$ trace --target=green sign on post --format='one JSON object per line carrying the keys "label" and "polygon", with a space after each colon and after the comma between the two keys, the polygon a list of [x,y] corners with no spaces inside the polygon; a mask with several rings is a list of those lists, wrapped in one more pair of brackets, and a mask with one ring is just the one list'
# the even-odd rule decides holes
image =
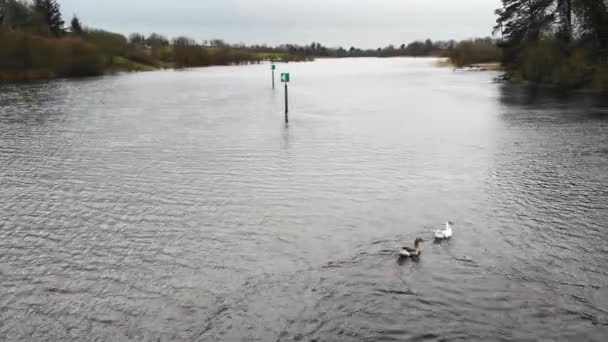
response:
{"label": "green sign on post", "polygon": [[289,109],[288,100],[288,84],[290,81],[290,74],[288,73],[281,73],[281,80],[285,85],[284,84],[285,92],[285,121],[286,125],[289,121],[288,116],[288,107]]}
{"label": "green sign on post", "polygon": [[272,64],[271,66],[271,70],[276,70],[276,65]]}

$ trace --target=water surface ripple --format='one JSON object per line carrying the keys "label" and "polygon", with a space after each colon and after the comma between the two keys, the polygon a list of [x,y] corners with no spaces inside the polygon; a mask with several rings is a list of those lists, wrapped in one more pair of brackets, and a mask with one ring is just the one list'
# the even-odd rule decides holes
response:
{"label": "water surface ripple", "polygon": [[[519,86],[493,84],[494,73],[455,72],[437,67],[429,59],[359,59],[278,65],[292,73],[290,126],[283,124],[282,92],[269,90],[269,65],[203,68],[179,72],[153,72],[85,79],[0,86],[0,335],[4,341],[351,341],[528,340],[603,341],[608,331],[608,106],[588,96],[557,96]],[[396,249],[420,236],[426,238],[447,219],[455,221],[455,238],[444,244],[423,243],[423,257],[417,262],[397,262]]]}

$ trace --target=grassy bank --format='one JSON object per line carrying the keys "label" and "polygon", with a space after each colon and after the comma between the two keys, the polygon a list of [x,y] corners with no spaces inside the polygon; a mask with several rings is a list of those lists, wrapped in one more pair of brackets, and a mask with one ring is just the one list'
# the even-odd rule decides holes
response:
{"label": "grassy bank", "polygon": [[312,56],[308,56],[304,54],[294,54],[283,52],[255,52],[252,57],[257,61],[262,61],[285,62],[300,62],[313,60],[315,58]]}
{"label": "grassy bank", "polygon": [[20,31],[0,31],[0,81],[23,81],[55,78],[60,77],[79,77],[100,75],[107,72],[132,71],[148,71],[166,68],[179,68],[258,63],[265,61],[279,61],[284,62],[309,60],[309,57],[286,53],[262,53],[244,48],[235,48],[228,46],[220,46],[208,47],[198,44],[192,40],[177,40],[172,43],[164,43],[158,46],[134,43],[119,34],[98,30],[90,30],[78,35],[68,35],[61,37],[47,37]]}

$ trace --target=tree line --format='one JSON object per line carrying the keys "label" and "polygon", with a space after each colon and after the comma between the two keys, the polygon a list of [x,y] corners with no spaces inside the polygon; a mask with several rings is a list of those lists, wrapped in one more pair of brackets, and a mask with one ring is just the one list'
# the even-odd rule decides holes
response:
{"label": "tree line", "polygon": [[183,35],[172,39],[157,33],[148,34],[134,33],[128,36],[85,26],[76,15],[66,24],[58,0],[0,0],[0,80],[20,80],[58,77],[71,77],[97,75],[107,71],[128,71],[151,70],[159,68],[178,68],[247,63],[258,63],[265,60],[280,61],[302,61],[327,57],[335,58],[356,57],[436,56],[451,57],[456,65],[464,65],[498,60],[499,53],[495,43],[489,38],[462,42],[422,40],[396,46],[390,45],[374,49],[327,47],[317,41],[305,46],[285,44],[274,47],[263,45],[228,44],[219,39],[199,41]]}
{"label": "tree line", "polygon": [[183,36],[170,39],[158,33],[153,33],[147,36],[135,33],[127,37],[121,34],[93,28],[86,27],[76,15],[67,24],[63,18],[59,2],[55,0],[0,0],[0,80],[23,80],[60,77],[70,77],[100,75],[104,72],[126,70],[130,71],[151,70],[159,68],[177,68],[248,63],[257,63],[264,60],[293,61],[301,61],[311,58],[303,54],[294,54],[286,49],[272,49],[268,51],[244,46],[232,46],[220,40],[214,40],[199,42],[191,38]]}
{"label": "tree line", "polygon": [[[272,51],[276,49],[306,56],[337,58],[372,57],[445,57],[453,58],[453,62],[461,66],[480,63],[495,62],[499,62],[501,55],[500,49],[497,46],[497,40],[490,38],[479,38],[467,40],[459,41],[454,40],[442,41],[434,41],[430,39],[416,41],[398,46],[392,45],[371,49],[363,49],[352,46],[347,49],[343,47],[331,48],[324,46],[320,43],[314,42],[309,45],[302,46],[289,44],[281,45],[277,48],[270,48],[262,46],[252,46],[256,49]],[[466,56],[459,58],[463,51],[466,51]]]}
{"label": "tree line", "polygon": [[199,41],[185,36],[170,39],[156,32],[146,36],[136,32],[127,37],[122,34],[86,27],[76,15],[67,24],[63,18],[59,2],[55,0],[0,0],[0,59],[0,79],[19,79],[44,78],[58,76],[80,76],[97,75],[109,70],[146,70],[173,67],[178,68],[260,62],[264,60],[283,61],[301,61],[326,57],[340,58],[349,57],[444,56],[462,56],[453,60],[460,64],[480,63],[498,59],[498,50],[490,39],[477,40],[464,42],[423,40],[397,46],[391,45],[374,49],[327,47],[317,41],[305,46],[286,44],[274,47],[263,45],[246,46],[242,44],[230,45],[219,39]]}
{"label": "tree line", "polygon": [[502,62],[511,77],[568,88],[592,87],[598,89],[608,90],[608,1],[604,0],[502,0],[502,7],[496,11],[497,24],[493,31],[502,37],[499,45],[503,52]]}

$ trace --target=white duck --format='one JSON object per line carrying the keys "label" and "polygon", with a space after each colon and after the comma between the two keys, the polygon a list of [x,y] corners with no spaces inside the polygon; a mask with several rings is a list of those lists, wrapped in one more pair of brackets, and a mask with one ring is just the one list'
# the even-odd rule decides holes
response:
{"label": "white duck", "polygon": [[454,224],[450,221],[449,221],[445,223],[445,227],[446,228],[435,231],[434,236],[436,240],[442,240],[451,238],[453,234],[452,225]]}

